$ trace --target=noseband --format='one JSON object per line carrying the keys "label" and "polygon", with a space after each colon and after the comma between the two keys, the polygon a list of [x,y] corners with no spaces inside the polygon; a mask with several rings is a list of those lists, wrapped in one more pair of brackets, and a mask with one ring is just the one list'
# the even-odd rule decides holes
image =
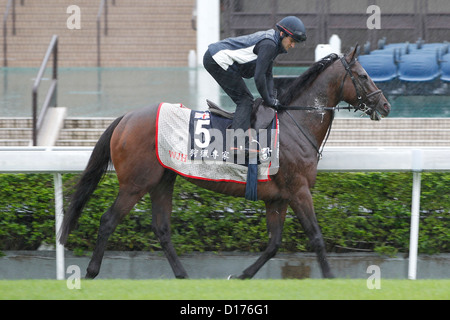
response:
{"label": "noseband", "polygon": [[370,97],[375,95],[379,95],[379,96],[376,102],[378,102],[381,97],[382,90],[377,90],[368,94],[364,91],[364,97],[360,94],[360,90],[358,89],[358,85],[362,88],[361,84],[356,80],[351,70],[351,66],[356,62],[356,59],[352,60],[350,64],[346,61],[345,56],[341,56],[340,60],[346,72],[341,83],[339,91],[340,92],[339,97],[339,101],[343,101],[343,89],[345,81],[347,76],[349,76],[354,86],[356,92],[357,104],[355,108],[355,112],[359,110],[370,116],[374,112],[373,108],[367,106],[366,102],[369,102]]}

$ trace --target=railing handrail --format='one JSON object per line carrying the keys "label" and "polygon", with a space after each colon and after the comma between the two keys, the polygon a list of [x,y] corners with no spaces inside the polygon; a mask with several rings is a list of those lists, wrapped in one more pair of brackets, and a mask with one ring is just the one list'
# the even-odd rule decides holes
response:
{"label": "railing handrail", "polygon": [[[323,159],[319,162],[317,170],[325,172],[450,172],[450,147],[388,147],[384,146],[376,147],[337,147],[325,146]],[[52,146],[28,147],[21,146],[11,147],[0,146],[0,173],[81,173],[85,168],[94,147]]]}
{"label": "railing handrail", "polygon": [[[56,99],[57,77],[58,44],[58,36],[54,34],[49,45],[34,83],[32,91],[32,102],[33,124],[33,145],[36,146],[39,129],[40,129],[46,114],[48,108],[50,104],[53,104],[53,108],[57,106]],[[53,53],[53,62],[52,83],[49,89],[41,111],[38,117],[37,112],[37,97],[39,86],[46,68],[49,58]]]}
{"label": "railing handrail", "polygon": [[[104,35],[107,36],[108,32],[108,5],[107,0],[101,0],[100,2],[99,9],[97,15],[96,21],[97,27],[97,66],[100,67],[101,65],[101,45],[100,47],[101,41],[101,18],[103,11],[105,11],[104,16]],[[115,5],[115,0],[112,0],[112,4]]]}

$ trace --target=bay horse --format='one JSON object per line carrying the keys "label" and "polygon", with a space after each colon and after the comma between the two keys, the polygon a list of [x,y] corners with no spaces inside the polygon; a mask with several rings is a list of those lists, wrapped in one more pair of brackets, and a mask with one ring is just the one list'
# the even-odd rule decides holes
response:
{"label": "bay horse", "polygon": [[[336,106],[341,101],[345,101],[354,108],[368,114],[373,121],[390,114],[390,105],[381,91],[375,85],[358,61],[357,46],[345,56],[330,55],[315,63],[292,83],[278,98],[284,106],[278,110],[280,133],[279,170],[266,182],[257,182],[257,198],[265,202],[267,227],[269,238],[267,247],[259,258],[239,275],[240,279],[252,278],[265,263],[275,255],[281,243],[283,226],[289,205],[300,221],[317,256],[323,277],[332,279],[333,275],[327,259],[324,241],[315,214],[310,189],[315,185],[320,148],[326,138],[332,123]],[[170,219],[171,215],[173,190],[177,174],[161,165],[157,159],[155,141],[156,121],[158,104],[127,113],[114,121],[104,132],[94,148],[86,168],[81,176],[64,217],[59,237],[60,244],[65,244],[69,234],[75,227],[83,209],[112,162],[115,168],[119,183],[119,191],[114,203],[101,217],[97,241],[86,274],[86,278],[94,278],[98,275],[108,239],[119,223],[146,193],[150,194],[152,206],[152,227],[159,240],[176,278],[188,278],[187,273],[182,265],[171,241]],[[202,188],[237,197],[244,197],[246,184],[220,181],[210,181],[186,178],[190,182]]]}

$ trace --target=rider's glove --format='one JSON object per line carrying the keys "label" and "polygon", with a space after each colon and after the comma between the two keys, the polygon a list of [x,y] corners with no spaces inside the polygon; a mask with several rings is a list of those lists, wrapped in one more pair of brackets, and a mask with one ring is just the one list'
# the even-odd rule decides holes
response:
{"label": "rider's glove", "polygon": [[270,102],[270,107],[275,108],[273,109],[278,110],[281,105],[278,99],[272,99],[271,104]]}

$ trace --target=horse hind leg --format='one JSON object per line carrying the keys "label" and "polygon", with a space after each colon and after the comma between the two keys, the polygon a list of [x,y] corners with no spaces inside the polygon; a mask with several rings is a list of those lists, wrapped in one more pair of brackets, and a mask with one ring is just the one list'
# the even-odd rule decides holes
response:
{"label": "horse hind leg", "polygon": [[125,190],[119,190],[119,193],[113,205],[101,217],[97,240],[94,251],[87,269],[86,278],[91,279],[95,278],[99,273],[105,249],[109,238],[120,222],[130,211],[143,195],[138,193],[130,193]]}
{"label": "horse hind leg", "polygon": [[166,170],[160,184],[155,187],[150,193],[152,204],[152,228],[158,238],[170,265],[176,278],[181,279],[188,278],[188,275],[183,266],[175,250],[171,239],[170,220],[172,209],[172,201],[173,189],[176,177],[176,173]]}
{"label": "horse hind leg", "polygon": [[283,201],[275,202],[266,202],[266,210],[267,228],[269,235],[269,242],[267,247],[261,256],[257,259],[258,260],[242,272],[243,273],[237,278],[242,279],[248,279],[253,277],[267,261],[271,259],[276,253],[281,244],[282,238],[282,234],[287,208],[287,203]]}

